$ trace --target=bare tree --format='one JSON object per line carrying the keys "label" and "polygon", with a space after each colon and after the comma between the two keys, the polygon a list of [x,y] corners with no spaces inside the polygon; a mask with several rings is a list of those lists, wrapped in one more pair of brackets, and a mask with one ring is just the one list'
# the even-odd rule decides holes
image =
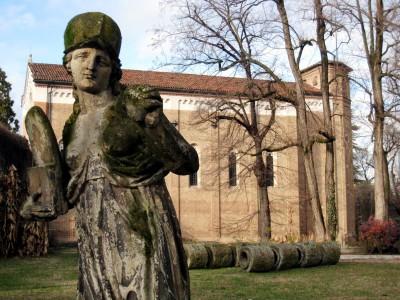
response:
{"label": "bare tree", "polygon": [[[327,75],[327,50],[323,48],[326,36],[325,17],[322,12],[322,4],[318,1],[314,2],[319,17],[316,39],[304,39],[289,22],[284,1],[250,0],[206,0],[202,1],[190,0],[175,1],[165,0],[166,5],[173,4],[179,12],[171,29],[164,28],[158,29],[159,37],[155,44],[168,39],[172,47],[173,58],[165,65],[172,64],[182,71],[204,65],[208,72],[228,72],[245,76],[248,82],[245,93],[235,101],[221,101],[203,110],[213,112],[203,116],[203,120],[214,122],[225,120],[233,122],[244,130],[252,140],[251,152],[255,159],[254,172],[258,182],[260,207],[259,218],[259,233],[261,237],[270,237],[270,214],[266,180],[266,162],[264,153],[279,150],[289,146],[298,145],[302,150],[304,157],[308,190],[315,223],[315,234],[317,239],[326,239],[326,228],[321,207],[321,203],[313,158],[313,147],[315,143],[327,143],[330,156],[327,168],[330,178],[326,183],[330,186],[328,196],[335,204],[335,194],[333,176],[333,157],[332,144],[334,137],[332,132],[331,113],[329,109],[329,83],[326,75],[322,76],[324,99],[324,125],[316,132],[310,131],[309,112],[305,101],[306,91],[300,69],[303,50],[317,40],[324,62],[323,73]],[[295,107],[298,132],[298,139],[294,141],[286,141],[280,140],[281,144],[268,144],[267,139],[275,122],[276,101],[283,101]],[[258,103],[266,99],[270,102],[271,115],[263,124],[259,120],[257,110]],[[281,53],[283,47],[286,51],[286,55],[290,68],[277,68],[280,56],[272,54]],[[281,79],[288,74],[294,78],[296,83],[289,85]],[[274,87],[260,85],[259,79],[267,79],[273,81]],[[334,221],[330,221],[333,226],[331,237],[335,235]]]}
{"label": "bare tree", "polygon": [[332,116],[330,106],[329,86],[328,57],[328,52],[325,40],[326,31],[326,19],[324,15],[322,2],[319,0],[314,0],[314,7],[316,18],[317,28],[316,32],[317,40],[317,44],[320,52],[321,60],[321,87],[324,118],[324,132],[331,137],[326,145],[325,185],[326,193],[326,201],[328,208],[327,232],[329,235],[330,239],[335,240],[337,227],[337,218],[334,171],[334,147],[333,142],[335,138],[333,134]]}
{"label": "bare tree", "polygon": [[[172,64],[177,65],[183,70],[198,65],[205,65],[210,70],[219,72],[230,71],[244,75],[247,81],[242,94],[220,99],[216,101],[204,102],[200,110],[201,122],[224,123],[225,136],[230,137],[233,145],[232,137],[236,137],[241,133],[245,133],[245,139],[249,138],[250,143],[246,150],[241,147],[243,153],[250,155],[255,159],[252,169],[257,181],[259,206],[259,219],[258,228],[260,239],[271,239],[271,216],[268,193],[268,165],[265,153],[280,150],[293,145],[291,143],[275,147],[276,143],[267,144],[266,138],[275,122],[276,100],[286,98],[290,95],[288,87],[265,65],[256,64],[257,59],[263,56],[267,48],[266,39],[271,38],[275,33],[266,31],[264,21],[261,14],[254,16],[255,9],[263,5],[264,1],[256,0],[251,1],[213,0],[204,1],[181,1],[179,6],[179,17],[171,32],[161,31],[162,36],[171,38],[174,46]],[[269,101],[270,116],[263,120],[258,116],[258,108],[260,101]],[[257,78],[266,78],[265,74],[272,76],[280,87],[282,92],[279,96],[276,88],[271,88],[271,82],[257,80]]]}
{"label": "bare tree", "polygon": [[373,154],[375,175],[374,177],[375,219],[386,220],[388,217],[388,203],[390,190],[388,166],[388,159],[384,149],[384,134],[385,118],[392,116],[391,112],[399,103],[389,103],[386,96],[388,84],[398,81],[399,77],[399,68],[392,68],[399,64],[392,62],[398,54],[399,42],[398,36],[399,30],[399,12],[400,6],[398,1],[368,0],[340,0],[338,1],[333,1],[340,12],[345,14],[350,17],[351,21],[347,26],[349,30],[353,29],[355,44],[361,41],[363,54],[361,58],[366,60],[368,67],[368,78],[367,85],[363,88],[372,95],[370,121],[373,125],[373,139],[374,145]]}
{"label": "bare tree", "polygon": [[371,183],[373,179],[370,175],[369,171],[373,168],[373,164],[368,149],[361,147],[355,144],[353,144],[354,177],[354,181],[357,182],[364,182]]}
{"label": "bare tree", "polygon": [[391,192],[389,196],[389,201],[388,205],[392,205],[398,214],[400,215],[400,161],[399,157],[400,151],[400,130],[398,122],[392,120],[385,123],[385,130],[384,143],[385,147],[384,149],[387,154],[388,160],[389,178],[391,186]]}
{"label": "bare tree", "polygon": [[[304,157],[308,188],[310,194],[311,202],[315,225],[315,232],[316,238],[321,240],[326,238],[326,227],[322,212],[320,196],[313,158],[313,147],[315,142],[330,143],[334,141],[334,137],[325,130],[330,128],[327,126],[322,130],[319,131],[320,135],[311,135],[309,131],[309,123],[307,119],[307,113],[303,80],[301,75],[299,62],[300,63],[302,51],[312,41],[300,39],[297,46],[301,51],[296,55],[292,32],[295,32],[290,24],[285,5],[284,0],[274,0],[280,16],[287,55],[290,67],[295,80],[296,88],[296,98],[295,105],[297,113],[297,123],[302,151]],[[326,50],[323,49],[324,45],[322,34],[324,35],[324,22],[322,14],[322,7],[318,6],[319,2],[315,2],[319,22],[317,28],[317,36],[322,56],[326,60]],[[327,80],[324,82],[325,92],[329,91],[327,78],[323,77],[320,80]],[[327,61],[325,61],[324,71],[327,70]],[[328,119],[332,118],[328,110]],[[329,107],[329,100],[325,99]]]}

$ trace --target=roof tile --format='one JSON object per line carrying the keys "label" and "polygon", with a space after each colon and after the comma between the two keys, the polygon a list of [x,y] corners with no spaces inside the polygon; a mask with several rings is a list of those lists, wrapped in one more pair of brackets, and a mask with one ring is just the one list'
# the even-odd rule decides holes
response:
{"label": "roof tile", "polygon": [[[230,77],[199,75],[181,73],[163,72],[135,70],[123,69],[123,73],[121,83],[125,85],[147,85],[162,90],[169,90],[196,93],[217,94],[222,94],[235,95],[242,94],[246,91],[247,81],[245,78]],[[62,65],[37,63],[30,63],[29,67],[32,73],[33,81],[37,83],[47,83],[51,82],[63,84],[72,84],[72,77]],[[278,84],[267,80],[257,80],[258,85],[265,87],[268,90],[273,90],[279,92],[283,91]],[[309,94],[320,94],[320,90],[306,84],[306,92]],[[294,83],[287,82],[290,88],[294,89]]]}

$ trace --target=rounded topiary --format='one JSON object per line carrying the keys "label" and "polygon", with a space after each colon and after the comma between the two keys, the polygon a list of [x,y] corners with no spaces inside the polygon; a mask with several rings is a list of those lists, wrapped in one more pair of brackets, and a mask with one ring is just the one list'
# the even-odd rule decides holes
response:
{"label": "rounded topiary", "polygon": [[239,264],[242,269],[248,272],[264,272],[272,270],[276,264],[276,255],[269,244],[258,244],[256,245],[249,245],[242,247],[240,255]]}
{"label": "rounded topiary", "polygon": [[189,244],[184,244],[184,248],[187,260],[188,268],[191,269],[203,269],[207,267],[208,261],[208,252],[203,244],[199,243],[193,243]]}

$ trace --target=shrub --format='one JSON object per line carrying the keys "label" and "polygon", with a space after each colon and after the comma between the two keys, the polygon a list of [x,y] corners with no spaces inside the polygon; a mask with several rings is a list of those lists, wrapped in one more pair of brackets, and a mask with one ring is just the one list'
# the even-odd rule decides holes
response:
{"label": "shrub", "polygon": [[399,254],[400,252],[400,239],[399,239],[394,243],[393,247]]}
{"label": "shrub", "polygon": [[365,247],[368,252],[371,253],[378,251],[380,253],[390,251],[395,249],[397,245],[400,238],[400,231],[399,224],[394,220],[390,219],[387,221],[375,220],[373,216],[370,216],[367,222],[363,223],[360,227],[360,240]]}

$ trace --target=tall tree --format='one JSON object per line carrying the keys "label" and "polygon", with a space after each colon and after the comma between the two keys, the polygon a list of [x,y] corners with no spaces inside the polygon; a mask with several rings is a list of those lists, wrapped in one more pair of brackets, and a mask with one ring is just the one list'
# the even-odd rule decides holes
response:
{"label": "tall tree", "polygon": [[15,117],[16,115],[12,107],[14,103],[10,96],[11,88],[11,84],[7,81],[7,77],[4,71],[0,67],[0,122],[7,127],[15,132],[19,131],[19,121]]}
{"label": "tall tree", "polygon": [[[326,227],[322,211],[320,195],[313,157],[313,147],[315,142],[324,140],[323,137],[317,136],[312,136],[309,131],[309,123],[307,119],[307,108],[305,98],[305,91],[303,79],[301,75],[300,67],[301,51],[297,56],[295,50],[296,48],[293,44],[293,40],[291,27],[284,0],[273,0],[276,4],[280,17],[286,51],[290,67],[295,80],[296,88],[296,98],[295,105],[297,114],[296,118],[302,152],[304,159],[308,190],[311,200],[311,206],[314,218],[315,235],[318,240],[322,240],[326,238]],[[298,46],[302,49],[311,42],[303,39]],[[323,133],[324,137],[328,137],[327,133]]]}
{"label": "tall tree", "polygon": [[[271,216],[270,203],[268,193],[268,189],[271,179],[271,172],[267,155],[264,154],[284,149],[293,145],[286,141],[282,141],[279,136],[275,135],[274,143],[267,143],[268,132],[272,136],[270,131],[275,121],[276,107],[273,92],[268,93],[268,88],[265,93],[249,93],[248,87],[246,87],[246,93],[241,96],[226,95],[228,96],[201,102],[198,111],[198,118],[194,120],[193,124],[211,123],[218,127],[219,142],[215,151],[219,156],[219,160],[224,156],[227,160],[234,150],[238,152],[238,162],[246,161],[245,156],[254,158],[254,162],[252,166],[244,166],[238,175],[243,178],[251,171],[255,175],[258,187],[259,215],[258,231],[261,238],[267,240],[271,239]],[[258,109],[260,101],[268,101],[271,109],[269,116],[259,117]],[[224,168],[229,168],[229,163],[225,166],[218,162],[219,166],[218,171],[221,172]]]}
{"label": "tall tree", "polygon": [[399,159],[400,147],[400,127],[398,122],[391,120],[385,123],[384,141],[385,149],[386,154],[387,152],[389,174],[391,187],[391,191],[389,197],[389,201],[388,206],[392,206],[397,212],[400,216],[400,163]]}
{"label": "tall tree", "polygon": [[[173,32],[160,29],[161,39],[167,37],[172,39],[175,49],[172,63],[184,69],[200,65],[206,66],[219,72],[230,71],[237,72],[247,77],[247,84],[241,95],[235,95],[210,102],[204,102],[200,109],[201,121],[221,124],[225,122],[226,137],[238,136],[240,131],[245,133],[250,142],[247,148],[241,152],[254,157],[254,163],[252,169],[257,181],[259,206],[258,231],[262,240],[268,240],[271,236],[271,216],[268,193],[268,162],[265,153],[277,150],[274,145],[266,143],[266,137],[275,121],[275,100],[280,97],[268,86],[260,86],[260,81],[256,81],[267,66],[261,67],[254,63],[254,59],[262,55],[263,40],[267,38],[264,34],[264,25],[261,16],[253,17],[256,8],[262,5],[263,1],[204,0],[206,1],[165,1],[167,5],[172,4],[179,9],[179,16],[175,20]],[[270,104],[270,117],[265,120],[261,120],[258,115],[259,102],[267,98]],[[285,92],[289,90],[279,78],[275,76]],[[286,144],[278,146],[281,148],[290,146]],[[236,148],[231,143],[231,147]]]}
{"label": "tall tree", "polygon": [[349,30],[355,27],[357,31],[353,31],[355,39],[355,43],[361,44],[363,53],[362,57],[366,62],[368,66],[368,78],[367,85],[364,86],[365,90],[372,95],[370,121],[373,126],[373,139],[374,145],[373,152],[374,170],[375,174],[374,179],[375,219],[387,220],[388,216],[388,205],[390,188],[387,153],[384,148],[384,136],[385,118],[394,116],[391,112],[399,103],[388,103],[387,93],[390,91],[387,88],[389,83],[398,81],[400,78],[398,63],[394,63],[399,53],[399,40],[398,38],[400,30],[399,23],[400,18],[399,14],[400,5],[398,1],[368,0],[341,0],[339,1],[334,1],[339,12],[347,14],[350,18],[351,22],[347,25]]}
{"label": "tall tree", "polygon": [[[333,143],[335,139],[333,132],[333,127],[330,98],[329,75],[328,66],[329,68],[328,51],[326,43],[327,26],[326,24],[328,20],[324,13],[324,5],[321,0],[314,0],[314,8],[316,19],[316,38],[321,60],[321,86],[323,110],[323,122],[324,128],[323,130],[329,138],[326,144],[325,187],[326,201],[328,209],[327,220],[327,233],[330,239],[335,240],[337,228],[336,190],[336,187],[334,173],[334,145]],[[330,35],[336,30],[336,26],[331,26]]]}

